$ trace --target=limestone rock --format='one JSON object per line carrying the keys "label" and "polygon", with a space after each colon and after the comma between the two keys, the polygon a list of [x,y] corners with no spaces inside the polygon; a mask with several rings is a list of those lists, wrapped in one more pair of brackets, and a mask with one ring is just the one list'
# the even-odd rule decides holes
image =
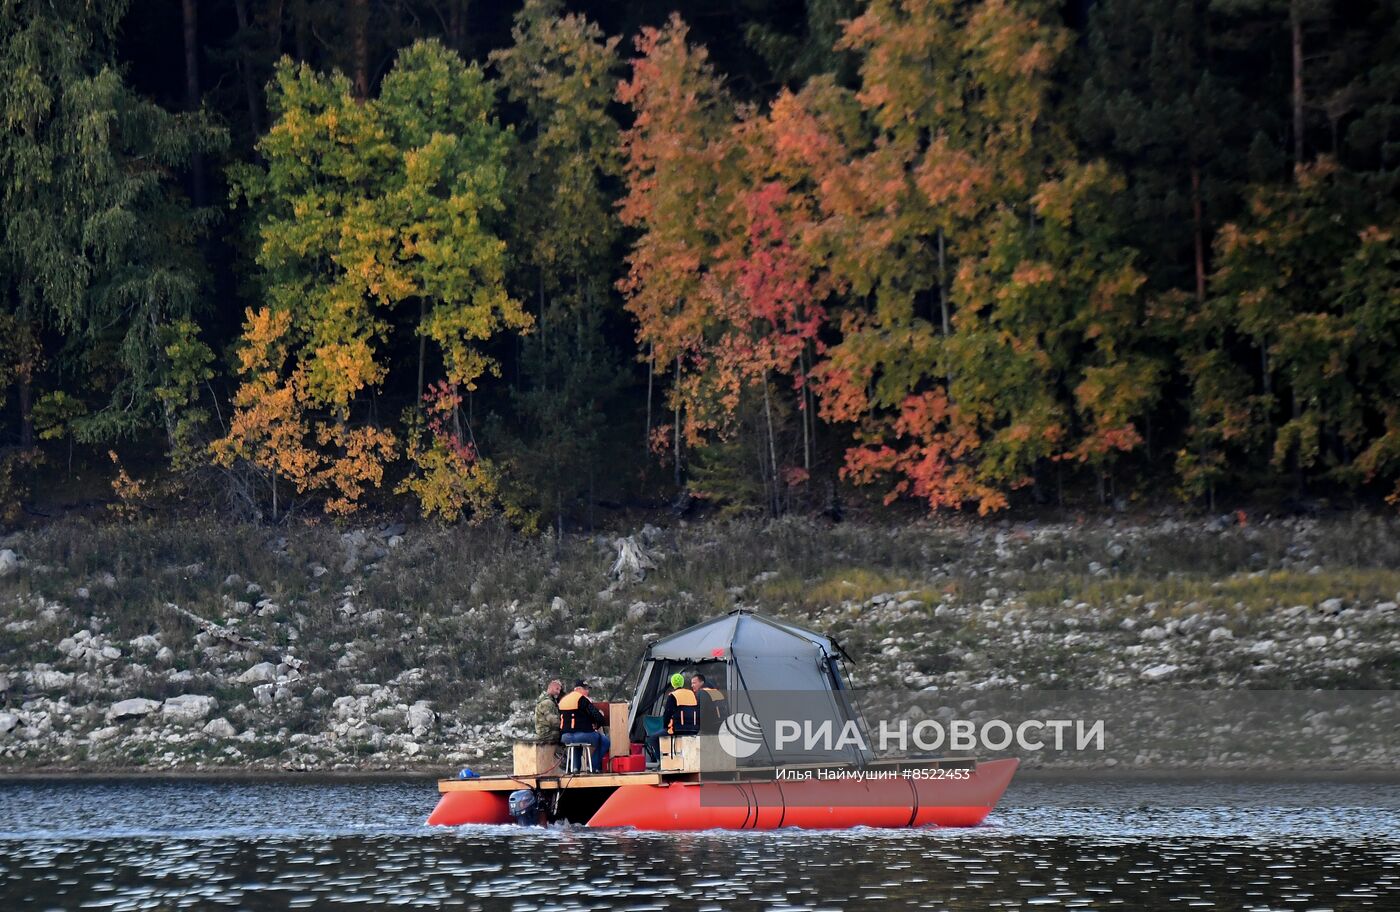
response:
{"label": "limestone rock", "polygon": [[40,664],[35,666],[28,674],[28,682],[31,687],[38,690],[63,690],[72,686],[75,675],[54,670],[48,665]]}
{"label": "limestone rock", "polygon": [[235,683],[246,684],[263,684],[277,681],[277,669],[273,663],[264,661],[251,667],[234,679]]}
{"label": "limestone rock", "polygon": [[203,728],[202,732],[215,738],[224,739],[236,737],[237,732],[233,725],[225,718],[221,717],[209,721]]}
{"label": "limestone rock", "polygon": [[211,696],[186,694],[167,699],[162,706],[162,717],[181,724],[191,724],[204,721],[217,706],[217,701]]}
{"label": "limestone rock", "polygon": [[418,701],[409,707],[407,714],[407,723],[410,729],[416,734],[432,730],[436,724],[437,716],[426,701]]}
{"label": "limestone rock", "polygon": [[141,718],[159,710],[162,704],[158,701],[144,698],[133,698],[114,703],[107,711],[106,718],[111,721],[118,721],[126,719]]}

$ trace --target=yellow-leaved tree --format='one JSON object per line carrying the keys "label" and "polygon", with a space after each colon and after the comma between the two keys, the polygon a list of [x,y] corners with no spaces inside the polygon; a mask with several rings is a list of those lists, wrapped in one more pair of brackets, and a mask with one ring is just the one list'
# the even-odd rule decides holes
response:
{"label": "yellow-leaved tree", "polygon": [[[400,436],[376,418],[371,397],[391,379],[383,349],[394,325],[413,324],[419,337],[419,396],[426,363],[433,357],[448,388],[471,390],[482,376],[498,369],[479,346],[504,330],[527,330],[531,320],[504,288],[504,245],[495,227],[502,208],[510,136],[492,116],[492,93],[480,70],[433,40],[403,49],[375,99],[359,100],[344,75],[323,75],[284,58],[268,91],[274,123],[258,144],[261,162],[232,170],[233,200],[252,209],[264,303],[248,312],[240,358],[242,381],[229,434],[214,446],[215,457],[226,466],[241,461],[268,479],[274,517],[278,510],[276,478],[285,478],[297,493],[316,493],[329,513],[350,514],[383,479],[385,468],[400,452]],[[440,514],[444,498],[469,506],[454,490],[437,491],[442,444],[413,438],[411,420],[409,456],[416,466],[408,488]],[[469,503],[490,504],[494,494],[477,486]],[[479,466],[472,476],[493,480],[499,473]]]}

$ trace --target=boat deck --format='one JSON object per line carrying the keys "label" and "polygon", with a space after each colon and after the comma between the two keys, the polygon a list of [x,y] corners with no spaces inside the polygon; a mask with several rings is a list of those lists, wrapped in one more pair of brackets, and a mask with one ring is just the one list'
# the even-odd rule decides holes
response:
{"label": "boat deck", "polygon": [[[651,771],[628,773],[553,773],[538,775],[495,774],[469,779],[438,779],[438,792],[506,792],[527,788],[545,791],[591,788],[616,788],[624,786],[661,785],[673,782],[696,782],[703,776],[705,781],[719,782],[753,780],[772,781],[779,769],[786,771],[825,769],[857,769],[854,764],[813,763],[784,765],[780,767],[749,767],[727,770],[708,770],[703,772]],[[864,765],[864,769],[897,771],[941,768],[950,769],[976,769],[977,761],[972,758],[899,758],[873,761]]]}
{"label": "boat deck", "polygon": [[505,774],[484,776],[471,779],[448,779],[438,780],[439,793],[466,791],[510,791],[523,788],[550,790],[577,788],[614,788],[627,785],[658,785],[667,781],[692,780],[700,774],[694,773],[663,773],[654,771],[631,773],[553,773],[545,775],[519,776]]}

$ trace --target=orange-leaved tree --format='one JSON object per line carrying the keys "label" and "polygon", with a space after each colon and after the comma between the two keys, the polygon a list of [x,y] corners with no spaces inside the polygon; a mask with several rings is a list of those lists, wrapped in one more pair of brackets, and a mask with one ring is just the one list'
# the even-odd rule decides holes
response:
{"label": "orange-leaved tree", "polygon": [[[801,479],[809,469],[811,428],[806,383],[812,360],[820,351],[825,283],[804,237],[816,206],[809,170],[791,148],[780,107],[768,114],[734,104],[707,63],[704,51],[687,44],[687,27],[674,16],[665,28],[643,31],[631,78],[619,92],[637,116],[624,138],[628,192],[622,207],[624,221],[643,230],[629,257],[629,274],[622,284],[630,311],[639,319],[638,339],[655,363],[675,370],[670,395],[676,414],[674,425],[657,435],[678,453],[683,441],[694,447],[724,441],[738,434],[744,402],[756,404],[763,442],[756,448],[769,509],[781,510],[783,479]],[[802,418],[802,465],[785,465],[776,437],[774,398],[784,385],[793,390]]]}
{"label": "orange-leaved tree", "polygon": [[707,404],[707,338],[713,327],[711,300],[704,286],[716,262],[716,249],[726,233],[728,202],[736,183],[729,174],[737,168],[731,134],[736,114],[735,105],[708,61],[706,52],[687,43],[688,29],[675,14],[663,28],[645,27],[637,39],[631,76],[619,86],[618,98],[634,110],[633,124],[622,136],[627,192],[619,206],[622,222],[640,232],[627,257],[628,274],[620,283],[628,309],[638,321],[637,339],[653,369],[675,372],[669,395],[674,417],[671,429],[658,428],[651,445],[671,449],[679,483],[684,438],[695,439],[718,420]]}
{"label": "orange-leaved tree", "polygon": [[[1143,353],[1144,301],[1132,251],[1119,243],[1103,202],[1119,185],[1104,165],[1079,160],[1054,104],[1053,78],[1070,41],[1053,4],[1039,0],[875,0],[847,29],[842,44],[863,54],[857,99],[868,130],[862,143],[821,181],[823,220],[814,233],[848,302],[840,317],[842,336],[817,371],[824,416],[853,425],[857,444],[847,451],[845,473],[859,483],[892,476],[891,497],[914,495],[935,508],[975,504],[983,512],[1003,507],[1009,490],[1030,483],[1041,464],[1074,459],[1102,466],[1140,441],[1135,422],[1154,400],[1162,369]],[[828,98],[820,109],[827,136],[850,135],[846,102]]]}

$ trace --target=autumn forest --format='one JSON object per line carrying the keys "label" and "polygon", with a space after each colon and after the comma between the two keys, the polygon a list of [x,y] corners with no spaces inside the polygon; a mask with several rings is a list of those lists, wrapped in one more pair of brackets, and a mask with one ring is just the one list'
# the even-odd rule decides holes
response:
{"label": "autumn forest", "polygon": [[589,528],[610,509],[659,508],[717,513],[935,511],[1167,502],[1218,510],[1248,502],[1395,504],[1400,490],[1400,0],[514,0],[0,0],[0,290],[0,506],[11,519],[84,503],[127,516],[192,509],[263,521],[394,512],[447,523],[499,518],[525,530]]}

